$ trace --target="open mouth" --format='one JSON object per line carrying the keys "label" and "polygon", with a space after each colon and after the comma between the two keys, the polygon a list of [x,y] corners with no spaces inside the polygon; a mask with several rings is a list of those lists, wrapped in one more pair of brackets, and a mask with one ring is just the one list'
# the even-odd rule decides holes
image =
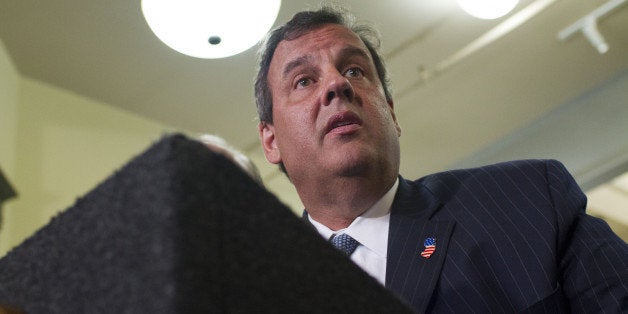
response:
{"label": "open mouth", "polygon": [[345,132],[354,131],[358,127],[362,125],[362,120],[358,116],[358,115],[350,111],[345,111],[334,114],[329,120],[326,127],[326,134],[332,132],[344,133]]}

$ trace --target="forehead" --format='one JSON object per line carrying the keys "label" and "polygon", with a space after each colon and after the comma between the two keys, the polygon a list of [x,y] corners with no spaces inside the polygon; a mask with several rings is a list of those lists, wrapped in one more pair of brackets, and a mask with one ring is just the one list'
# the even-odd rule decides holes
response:
{"label": "forehead", "polygon": [[277,46],[271,61],[269,70],[270,74],[274,72],[275,76],[285,65],[295,59],[314,56],[320,51],[327,50],[331,52],[338,51],[349,47],[363,50],[365,54],[370,55],[369,51],[358,35],[349,29],[341,25],[335,24],[326,24],[307,32],[294,39],[281,41]]}

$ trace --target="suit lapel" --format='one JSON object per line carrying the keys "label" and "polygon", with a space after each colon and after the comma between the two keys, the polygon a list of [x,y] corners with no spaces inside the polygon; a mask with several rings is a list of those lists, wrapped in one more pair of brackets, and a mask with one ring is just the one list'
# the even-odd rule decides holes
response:
{"label": "suit lapel", "polygon": [[[386,283],[386,287],[395,292],[420,313],[425,311],[438,280],[445,257],[450,237],[455,223],[451,221],[431,220],[432,214],[441,206],[441,202],[424,186],[420,183],[413,183],[400,178],[399,187],[392,206],[391,212],[389,232]],[[421,252],[425,250],[424,244],[429,237],[435,240],[435,250],[429,258],[421,256]]]}

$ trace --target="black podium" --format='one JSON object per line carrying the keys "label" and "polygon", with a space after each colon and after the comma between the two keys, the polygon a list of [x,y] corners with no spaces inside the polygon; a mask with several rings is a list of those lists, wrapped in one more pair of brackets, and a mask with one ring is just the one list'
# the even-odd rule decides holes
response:
{"label": "black podium", "polygon": [[43,228],[0,260],[0,304],[34,313],[405,313],[411,311],[401,301],[329,245],[309,226],[294,215],[272,195],[225,158],[208,150],[204,145],[180,135],[166,137],[135,158],[72,206],[54,218]]}

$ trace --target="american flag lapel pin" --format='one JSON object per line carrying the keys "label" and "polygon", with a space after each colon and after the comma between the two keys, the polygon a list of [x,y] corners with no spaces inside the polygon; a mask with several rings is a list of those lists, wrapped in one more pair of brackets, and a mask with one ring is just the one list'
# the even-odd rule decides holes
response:
{"label": "american flag lapel pin", "polygon": [[436,239],[431,237],[425,239],[424,244],[425,249],[420,253],[421,256],[425,258],[430,258],[433,253],[435,252],[436,248]]}

